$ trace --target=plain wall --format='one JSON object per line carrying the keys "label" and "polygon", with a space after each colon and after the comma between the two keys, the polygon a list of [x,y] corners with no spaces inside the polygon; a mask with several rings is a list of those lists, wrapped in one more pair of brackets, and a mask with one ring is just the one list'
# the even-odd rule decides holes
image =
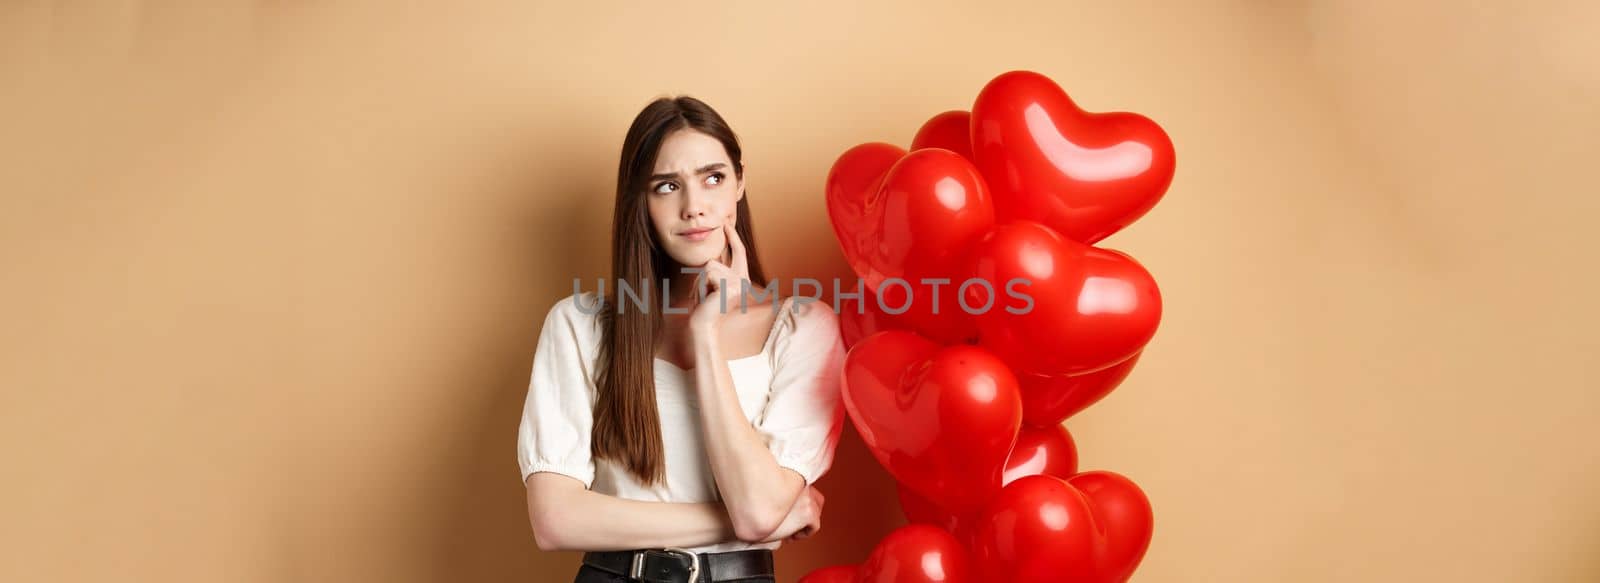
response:
{"label": "plain wall", "polygon": [[[538,552],[531,538],[515,461],[515,432],[540,321],[576,278],[606,276],[615,158],[631,115],[657,94],[692,93],[719,108],[743,138],[759,248],[771,274],[786,278],[848,275],[825,216],[821,184],[835,156],[860,141],[906,142],[929,115],[967,107],[986,80],[1011,68],[1050,75],[1088,110],[1136,110],[1160,122],[1177,144],[1178,174],[1166,198],[1144,219],[1102,243],[1140,258],[1162,285],[1166,317],[1138,367],[1120,390],[1070,422],[1086,467],[1128,474],[1153,498],[1157,534],[1135,581],[1600,581],[1600,383],[1596,373],[1596,157],[1600,155],[1600,11],[1593,2],[1220,2],[576,3],[437,3],[428,8],[376,2],[16,2],[0,4],[0,433],[6,459],[0,491],[0,581],[566,581],[578,554]],[[823,564],[859,561],[900,519],[890,480],[850,432],[823,487],[829,497],[823,534],[780,551],[783,582]]]}

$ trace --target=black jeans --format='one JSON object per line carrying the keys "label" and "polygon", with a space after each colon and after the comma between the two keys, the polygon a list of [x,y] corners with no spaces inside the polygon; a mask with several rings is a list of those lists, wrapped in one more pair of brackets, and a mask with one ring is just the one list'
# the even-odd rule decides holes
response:
{"label": "black jeans", "polygon": [[[626,583],[630,580],[625,577],[605,572],[588,565],[581,565],[573,583]],[[770,577],[739,580],[742,583],[775,583],[775,579]]]}

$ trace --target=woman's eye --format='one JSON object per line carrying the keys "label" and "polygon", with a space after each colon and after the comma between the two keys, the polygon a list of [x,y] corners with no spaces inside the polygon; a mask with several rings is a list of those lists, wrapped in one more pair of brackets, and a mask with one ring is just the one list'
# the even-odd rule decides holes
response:
{"label": "woman's eye", "polygon": [[669,193],[673,191],[677,188],[676,184],[669,182],[664,182],[659,184],[654,188],[654,192],[661,194]]}
{"label": "woman's eye", "polygon": [[720,173],[712,173],[707,179],[708,183],[714,185],[722,183],[724,175]]}

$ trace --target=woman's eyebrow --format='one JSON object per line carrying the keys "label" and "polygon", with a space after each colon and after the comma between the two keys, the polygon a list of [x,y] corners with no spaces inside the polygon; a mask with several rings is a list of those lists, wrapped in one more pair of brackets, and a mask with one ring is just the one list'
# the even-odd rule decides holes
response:
{"label": "woman's eyebrow", "polygon": [[[703,174],[725,168],[727,164],[720,162],[715,162],[696,169],[696,174]],[[650,177],[651,181],[677,178],[680,174],[676,173],[663,173],[661,174],[655,174]]]}

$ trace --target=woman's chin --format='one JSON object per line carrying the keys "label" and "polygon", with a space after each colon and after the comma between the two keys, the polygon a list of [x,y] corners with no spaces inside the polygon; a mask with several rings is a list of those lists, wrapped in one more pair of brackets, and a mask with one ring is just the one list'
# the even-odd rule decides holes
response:
{"label": "woman's chin", "polygon": [[669,256],[682,266],[696,268],[702,267],[717,256],[708,250],[698,249],[687,249],[685,250],[680,250],[676,253],[669,253]]}

